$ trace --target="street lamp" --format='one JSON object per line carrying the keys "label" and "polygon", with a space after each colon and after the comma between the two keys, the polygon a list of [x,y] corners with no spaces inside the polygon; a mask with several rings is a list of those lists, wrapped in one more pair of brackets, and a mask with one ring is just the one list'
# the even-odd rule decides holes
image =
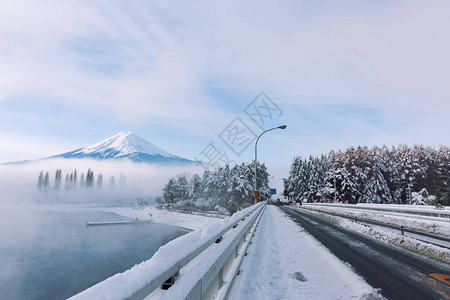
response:
{"label": "street lamp", "polygon": [[272,130],[279,129],[283,129],[283,130],[287,127],[286,125],[282,125],[282,126],[275,127],[264,131],[260,134],[256,140],[255,145],[255,166],[254,171],[255,177],[254,175],[255,180],[254,184],[255,198],[255,203],[256,205],[258,198],[259,200],[259,193],[257,189],[257,144],[260,137],[265,133]]}

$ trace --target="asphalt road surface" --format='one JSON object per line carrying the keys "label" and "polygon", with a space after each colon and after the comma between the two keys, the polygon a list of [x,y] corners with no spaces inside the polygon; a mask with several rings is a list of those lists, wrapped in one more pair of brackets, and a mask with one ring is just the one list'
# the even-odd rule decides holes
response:
{"label": "asphalt road surface", "polygon": [[288,215],[319,241],[341,260],[350,264],[355,270],[360,275],[373,287],[381,289],[381,294],[388,299],[450,299],[450,265],[439,263],[420,255],[381,242],[353,231],[341,227],[325,219],[300,210],[284,207],[279,207]]}

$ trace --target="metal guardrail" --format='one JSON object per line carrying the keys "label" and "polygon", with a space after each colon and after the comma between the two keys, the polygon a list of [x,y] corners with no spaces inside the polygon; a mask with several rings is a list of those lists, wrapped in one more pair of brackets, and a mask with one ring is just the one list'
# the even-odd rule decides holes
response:
{"label": "metal guardrail", "polygon": [[247,253],[250,245],[254,237],[260,221],[262,217],[262,211],[257,218],[253,225],[249,230],[249,234],[248,239],[245,235],[241,241],[243,245],[239,248],[239,252],[240,252],[236,258],[236,261],[230,269],[226,277],[226,281],[222,287],[216,295],[216,300],[230,299],[231,296],[233,300],[233,292],[236,292],[235,284],[238,279],[238,276],[242,270],[240,269],[246,264],[246,260],[248,259]]}
{"label": "metal guardrail", "polygon": [[[252,227],[257,223],[265,207],[264,205],[258,208],[251,216],[239,223],[238,229],[233,229],[225,236],[218,246],[188,271],[180,276],[178,286],[174,285],[171,289],[165,292],[159,299],[165,299],[169,300],[178,299],[214,299],[217,295],[218,299],[227,299],[230,291],[233,286],[233,282],[238,274],[242,261],[252,237],[251,232]],[[217,294],[218,290],[221,293]]]}
{"label": "metal guardrail", "polygon": [[[223,228],[219,228],[209,236],[211,237],[189,253],[181,257],[174,263],[159,272],[156,272],[145,279],[146,283],[130,293],[127,285],[127,272],[121,273],[121,280],[115,280],[114,286],[106,280],[72,297],[74,299],[90,299],[94,296],[106,299],[128,299],[133,300],[145,298],[165,283],[169,279],[175,280],[175,284],[167,290],[162,292],[162,299],[202,299],[207,298],[208,293],[213,289],[212,285],[215,285],[215,289],[220,288],[223,280],[224,271],[230,264],[230,258],[235,258],[239,247],[246,239],[249,233],[250,228],[255,222],[265,206],[265,203],[260,203],[245,210],[236,213],[240,217]],[[188,278],[187,273],[183,275],[183,267],[187,266],[193,260],[204,254],[209,247],[214,247],[214,249],[205,255],[209,259],[200,259],[195,266],[196,272],[191,271],[195,267],[192,267]],[[121,292],[115,293],[110,291],[112,288]],[[189,283],[195,282],[194,286]],[[151,262],[151,259],[144,263]],[[124,285],[123,287],[117,285]]]}
{"label": "metal guardrail", "polygon": [[405,208],[393,207],[394,208],[383,207],[385,208],[379,207],[375,207],[362,206],[343,204],[328,204],[323,205],[319,203],[304,203],[305,206],[315,206],[332,207],[336,207],[352,209],[365,210],[370,210],[382,212],[399,213],[415,215],[422,216],[426,216],[437,217],[446,219],[450,218],[450,211],[446,210],[434,210],[436,211],[431,210],[423,211]]}

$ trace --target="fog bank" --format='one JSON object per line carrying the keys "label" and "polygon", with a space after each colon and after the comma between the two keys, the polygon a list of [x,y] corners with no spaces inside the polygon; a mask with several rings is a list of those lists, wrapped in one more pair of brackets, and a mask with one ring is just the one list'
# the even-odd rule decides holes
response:
{"label": "fog bank", "polygon": [[[159,194],[169,178],[176,176],[181,173],[197,173],[201,175],[204,170],[200,167],[193,165],[178,166],[156,165],[144,163],[135,163],[128,160],[63,159],[48,159],[34,161],[21,164],[0,165],[0,202],[6,202],[21,203],[25,202],[62,203],[102,203],[131,202],[138,197],[152,198]],[[48,181],[46,185],[38,187],[38,181],[41,170],[44,176],[48,172]],[[93,181],[89,187],[86,184],[86,176],[89,169],[93,172]],[[57,169],[61,169],[61,182],[58,189],[55,178]],[[70,185],[70,175],[74,173],[75,169],[77,173],[76,183]],[[100,173],[102,178],[98,183]]]}

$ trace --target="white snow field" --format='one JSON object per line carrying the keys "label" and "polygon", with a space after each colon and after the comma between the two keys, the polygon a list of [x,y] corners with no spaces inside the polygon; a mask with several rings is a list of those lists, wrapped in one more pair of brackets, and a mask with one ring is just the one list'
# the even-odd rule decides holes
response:
{"label": "white snow field", "polygon": [[363,299],[378,298],[378,292],[368,284],[347,265],[338,259],[316,240],[283,213],[276,206],[270,205],[266,210],[261,220],[259,229],[256,234],[253,243],[249,249],[249,257],[244,265],[232,299],[350,299]]}

